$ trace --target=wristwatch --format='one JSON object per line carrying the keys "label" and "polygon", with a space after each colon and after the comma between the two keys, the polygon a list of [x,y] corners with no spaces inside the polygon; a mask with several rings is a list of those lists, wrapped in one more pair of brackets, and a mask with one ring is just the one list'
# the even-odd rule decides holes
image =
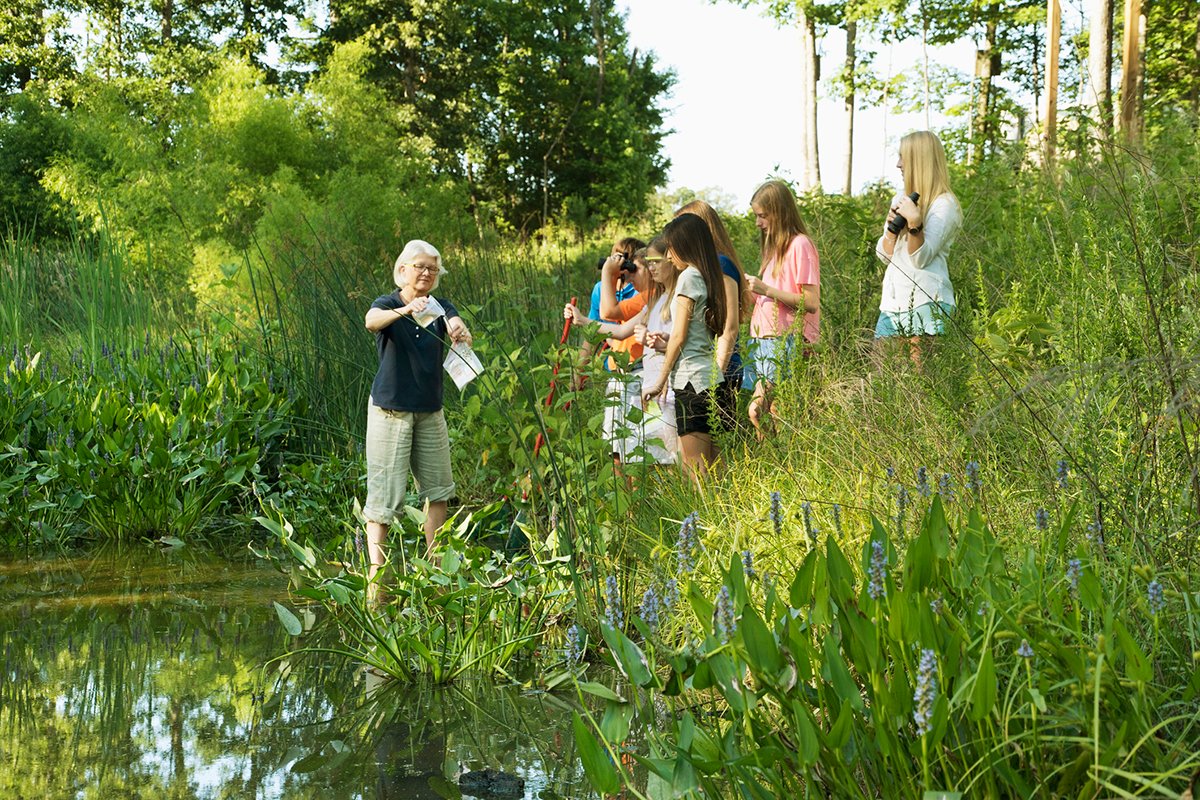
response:
{"label": "wristwatch", "polygon": [[909,227],[907,230],[910,235],[914,235],[921,232],[923,229],[923,224],[915,227]]}

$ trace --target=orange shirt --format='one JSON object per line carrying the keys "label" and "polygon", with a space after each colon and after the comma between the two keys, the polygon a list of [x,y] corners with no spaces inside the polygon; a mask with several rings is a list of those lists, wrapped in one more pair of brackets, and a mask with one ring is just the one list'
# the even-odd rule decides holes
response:
{"label": "orange shirt", "polygon": [[[624,322],[636,316],[646,307],[647,299],[645,292],[640,292],[630,298],[618,302],[618,315],[611,320],[615,322]],[[610,338],[608,342],[609,346],[614,353],[628,353],[631,362],[636,361],[641,358],[643,351],[643,345],[636,341],[636,337],[632,336],[623,339],[616,339]],[[617,368],[616,360],[610,357],[606,362],[607,367],[611,372]]]}

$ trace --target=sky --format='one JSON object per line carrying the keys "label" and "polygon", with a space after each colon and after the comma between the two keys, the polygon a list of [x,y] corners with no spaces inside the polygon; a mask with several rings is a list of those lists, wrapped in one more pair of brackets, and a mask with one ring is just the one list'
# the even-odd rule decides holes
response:
{"label": "sky", "polygon": [[[793,178],[799,176],[799,90],[794,81],[799,73],[799,41],[796,29],[782,29],[755,9],[740,8],[731,3],[702,0],[618,0],[627,13],[627,27],[633,47],[654,52],[660,65],[675,70],[677,82],[667,102],[666,127],[675,131],[666,138],[663,151],[672,162],[667,190],[717,188],[740,208],[746,207],[755,187],[770,176]],[[897,183],[896,144],[903,133],[926,127],[925,114],[886,115],[879,108],[856,111],[852,184],[855,191],[881,179]],[[829,31],[817,44],[822,57],[818,113],[819,142],[822,183],[827,192],[842,191],[847,120],[842,99],[831,97],[826,78],[839,71],[844,60],[845,38],[840,30]],[[876,45],[875,70],[884,76],[908,69],[920,74],[923,56],[919,41],[889,47]],[[975,45],[968,40],[951,46],[929,49],[929,59],[971,75],[974,69]],[[946,126],[946,118],[933,108],[930,121],[933,129]]]}

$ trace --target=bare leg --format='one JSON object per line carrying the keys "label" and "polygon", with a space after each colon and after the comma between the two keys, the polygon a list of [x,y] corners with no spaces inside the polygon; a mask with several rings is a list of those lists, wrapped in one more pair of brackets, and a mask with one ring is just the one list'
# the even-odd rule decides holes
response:
{"label": "bare leg", "polygon": [[764,380],[758,380],[755,385],[753,396],[748,407],[748,416],[755,429],[757,439],[761,441],[764,436],[764,424],[770,421],[772,415],[771,402],[769,395],[769,386]]}
{"label": "bare leg", "polygon": [[681,462],[684,472],[696,482],[699,488],[702,479],[707,473],[709,464],[714,460],[714,448],[712,436],[706,433],[689,433],[679,438],[681,458]]}
{"label": "bare leg", "polygon": [[424,530],[428,553],[433,551],[436,533],[444,526],[448,513],[448,501],[428,501],[426,507],[426,517],[424,525]]}
{"label": "bare leg", "polygon": [[386,562],[386,557],[384,548],[389,526],[378,522],[368,521],[366,526],[367,536],[367,545],[370,564],[368,575],[368,599],[375,601],[378,597],[377,574]]}

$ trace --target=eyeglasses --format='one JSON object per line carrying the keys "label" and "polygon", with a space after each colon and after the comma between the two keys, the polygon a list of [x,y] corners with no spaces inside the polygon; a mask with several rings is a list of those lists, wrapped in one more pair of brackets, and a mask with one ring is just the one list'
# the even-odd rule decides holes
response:
{"label": "eyeglasses", "polygon": [[408,264],[408,266],[414,269],[418,274],[429,275],[436,274],[440,269],[436,266],[427,266],[415,264]]}

